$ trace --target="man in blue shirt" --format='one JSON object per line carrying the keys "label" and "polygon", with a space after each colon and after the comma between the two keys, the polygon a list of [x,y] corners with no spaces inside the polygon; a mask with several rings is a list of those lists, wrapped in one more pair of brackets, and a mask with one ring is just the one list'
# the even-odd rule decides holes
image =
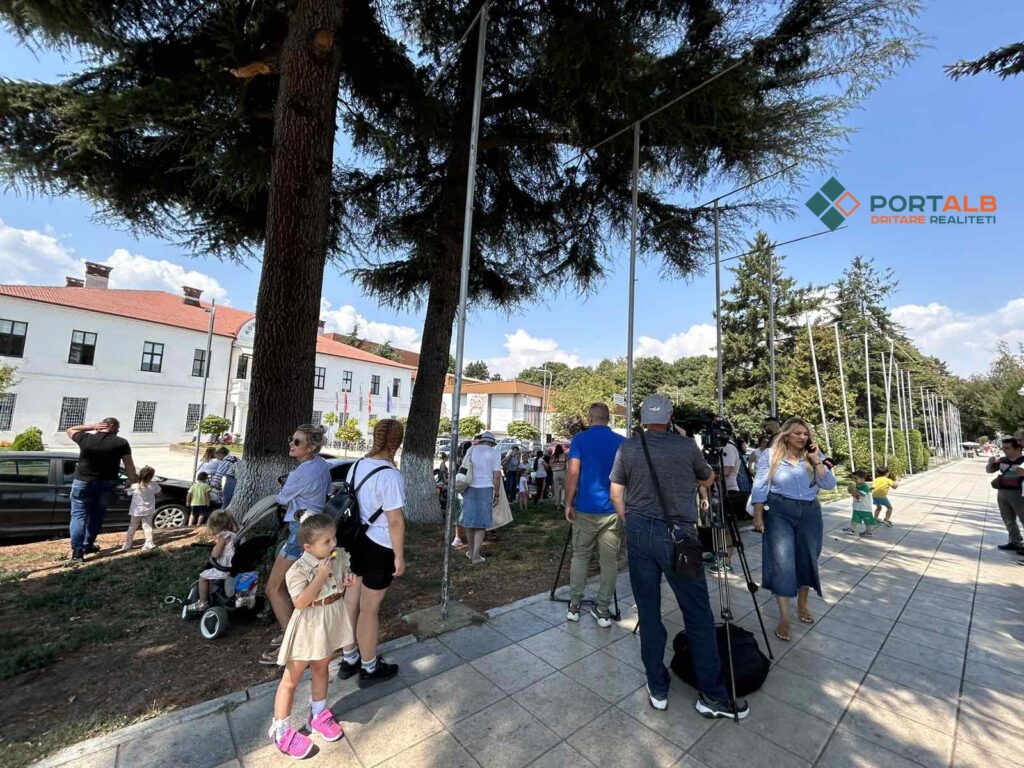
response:
{"label": "man in blue shirt", "polygon": [[609,606],[614,594],[619,546],[619,522],[609,494],[610,482],[609,477],[617,451],[624,438],[609,428],[610,414],[606,403],[593,403],[588,412],[590,427],[573,438],[568,453],[565,495],[565,517],[572,526],[572,562],[570,576],[570,603],[566,616],[568,621],[579,621],[580,607],[584,596],[588,570],[594,547],[599,547],[600,581],[596,604],[590,611],[600,627],[611,627]]}

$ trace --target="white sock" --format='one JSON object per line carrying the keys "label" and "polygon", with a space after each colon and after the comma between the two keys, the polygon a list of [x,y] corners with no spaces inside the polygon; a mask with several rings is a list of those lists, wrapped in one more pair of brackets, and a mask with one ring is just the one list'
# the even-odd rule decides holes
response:
{"label": "white sock", "polygon": [[347,664],[352,665],[358,663],[360,659],[358,648],[351,651],[343,652],[343,661]]}
{"label": "white sock", "polygon": [[272,723],[272,728],[275,739],[279,739],[284,733],[290,725],[289,718],[283,719],[274,719]]}
{"label": "white sock", "polygon": [[327,701],[326,699],[318,701],[311,700],[310,701],[310,706],[313,718],[317,716],[327,708]]}
{"label": "white sock", "polygon": [[369,660],[362,660],[362,669],[368,673],[373,673],[378,665],[377,657],[376,656]]}

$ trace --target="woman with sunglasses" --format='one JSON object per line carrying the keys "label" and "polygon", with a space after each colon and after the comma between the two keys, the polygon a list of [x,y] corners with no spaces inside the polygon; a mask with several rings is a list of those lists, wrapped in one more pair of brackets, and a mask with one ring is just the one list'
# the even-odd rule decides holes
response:
{"label": "woman with sunglasses", "polygon": [[302,515],[307,512],[316,513],[323,511],[331,485],[330,466],[319,454],[324,442],[324,431],[322,427],[305,424],[296,428],[289,444],[288,455],[298,462],[298,466],[290,472],[277,498],[278,504],[286,507],[284,521],[288,526],[288,538],[279,551],[267,582],[266,594],[282,632],[271,641],[273,648],[261,656],[260,663],[270,666],[277,665],[278,649],[294,609],[285,582],[286,575],[292,564],[302,556],[304,550],[298,539],[299,526]]}

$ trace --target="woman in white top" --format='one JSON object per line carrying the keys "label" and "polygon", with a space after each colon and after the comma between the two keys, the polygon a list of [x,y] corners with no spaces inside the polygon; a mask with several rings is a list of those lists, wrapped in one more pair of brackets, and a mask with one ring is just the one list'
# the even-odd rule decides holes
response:
{"label": "woman in white top", "polygon": [[475,443],[467,453],[464,463],[468,460],[472,466],[469,487],[463,495],[462,523],[467,536],[469,547],[467,555],[474,565],[479,564],[485,561],[480,552],[486,532],[493,524],[493,507],[498,503],[502,481],[501,454],[495,449],[496,441],[492,433],[485,431],[476,438]]}
{"label": "woman in white top", "polygon": [[347,479],[350,487],[357,488],[361,521],[369,527],[352,548],[350,567],[356,583],[345,591],[345,600],[356,643],[343,649],[344,655],[339,668],[339,679],[346,679],[359,673],[358,686],[362,688],[393,678],[398,673],[398,665],[387,663],[377,657],[377,644],[379,628],[379,609],[390,583],[405,572],[404,537],[405,526],[404,515],[405,491],[404,478],[395,466],[395,456],[404,438],[404,428],[396,418],[377,421],[373,433],[373,445],[366,457],[357,461],[349,471]]}

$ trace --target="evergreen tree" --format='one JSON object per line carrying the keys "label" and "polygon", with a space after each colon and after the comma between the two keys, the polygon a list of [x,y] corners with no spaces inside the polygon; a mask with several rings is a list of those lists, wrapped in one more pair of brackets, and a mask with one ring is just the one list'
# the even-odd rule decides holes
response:
{"label": "evergreen tree", "polygon": [[396,362],[400,360],[400,357],[398,353],[388,340],[375,346],[373,353],[378,356]]}
{"label": "evergreen tree", "polygon": [[468,363],[463,370],[463,375],[468,378],[478,379],[486,381],[490,378],[490,372],[485,361],[480,360]]}

